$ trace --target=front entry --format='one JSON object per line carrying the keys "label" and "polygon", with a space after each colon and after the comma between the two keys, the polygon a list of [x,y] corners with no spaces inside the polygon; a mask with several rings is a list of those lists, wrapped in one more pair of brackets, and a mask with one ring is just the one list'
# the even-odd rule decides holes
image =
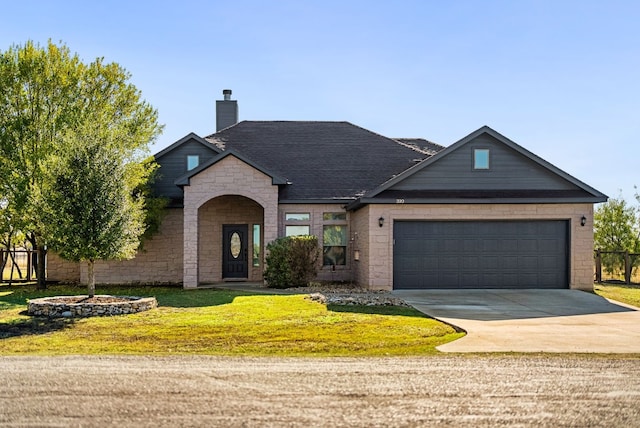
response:
{"label": "front entry", "polygon": [[248,225],[223,225],[223,266],[222,273],[223,279],[244,279],[248,278]]}

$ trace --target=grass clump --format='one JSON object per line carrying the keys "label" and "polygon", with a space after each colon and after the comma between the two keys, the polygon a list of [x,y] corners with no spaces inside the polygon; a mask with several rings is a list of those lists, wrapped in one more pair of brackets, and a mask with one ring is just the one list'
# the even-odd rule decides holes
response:
{"label": "grass clump", "polygon": [[640,307],[640,285],[611,284],[601,283],[599,284],[595,284],[594,291],[599,295],[603,297],[624,303],[638,307]]}

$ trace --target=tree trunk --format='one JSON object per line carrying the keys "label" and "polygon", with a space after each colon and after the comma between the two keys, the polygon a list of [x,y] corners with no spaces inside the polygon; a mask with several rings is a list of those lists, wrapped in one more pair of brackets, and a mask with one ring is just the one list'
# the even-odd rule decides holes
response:
{"label": "tree trunk", "polygon": [[46,283],[46,268],[45,264],[46,256],[46,250],[43,245],[38,245],[37,250],[37,263],[36,267],[37,285],[37,289],[43,290],[47,288]]}
{"label": "tree trunk", "polygon": [[89,259],[88,264],[88,296],[89,298],[94,297],[95,293],[95,280],[94,265],[94,261]]}

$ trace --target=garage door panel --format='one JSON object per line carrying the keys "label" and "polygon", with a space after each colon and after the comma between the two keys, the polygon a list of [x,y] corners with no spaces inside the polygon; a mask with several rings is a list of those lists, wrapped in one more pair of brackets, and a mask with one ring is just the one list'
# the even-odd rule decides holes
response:
{"label": "garage door panel", "polygon": [[568,288],[568,221],[422,221],[395,221],[394,226],[394,288]]}

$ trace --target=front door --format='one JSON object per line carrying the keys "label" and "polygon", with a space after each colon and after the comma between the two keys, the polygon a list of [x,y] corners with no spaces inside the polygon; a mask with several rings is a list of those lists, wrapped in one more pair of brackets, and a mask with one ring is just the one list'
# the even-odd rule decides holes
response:
{"label": "front door", "polygon": [[248,278],[248,225],[223,225],[223,278]]}

